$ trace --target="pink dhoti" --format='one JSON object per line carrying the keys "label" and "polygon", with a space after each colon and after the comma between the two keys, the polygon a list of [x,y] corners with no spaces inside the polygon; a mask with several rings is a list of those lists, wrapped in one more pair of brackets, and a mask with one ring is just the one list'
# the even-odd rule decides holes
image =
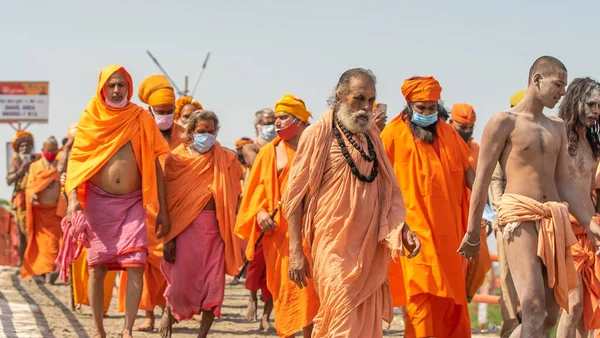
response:
{"label": "pink dhoti", "polygon": [[174,317],[178,321],[189,319],[203,311],[213,311],[217,317],[220,317],[221,306],[224,298],[225,284],[225,251],[224,242],[220,234],[215,211],[205,211],[201,212],[187,228],[175,238],[176,244],[175,262],[171,264],[163,260],[161,264],[161,270],[167,282],[167,286],[164,295]]}
{"label": "pink dhoti", "polygon": [[87,181],[86,186],[86,207],[84,214],[90,226],[92,234],[89,238],[90,247],[87,251],[88,266],[92,268],[103,265],[110,270],[123,270],[129,267],[145,267],[148,250],[148,243],[146,231],[146,213],[142,201],[142,191],[138,190],[124,195],[116,195],[108,193]]}

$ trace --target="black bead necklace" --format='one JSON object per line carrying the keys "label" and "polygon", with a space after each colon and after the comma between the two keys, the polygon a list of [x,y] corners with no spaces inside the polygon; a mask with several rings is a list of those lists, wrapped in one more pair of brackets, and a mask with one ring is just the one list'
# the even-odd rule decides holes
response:
{"label": "black bead necklace", "polygon": [[369,183],[373,182],[378,174],[378,162],[372,141],[365,132],[368,147],[369,155],[367,155],[359,144],[353,139],[351,134],[345,129],[341,123],[337,123],[340,128],[346,137],[353,146],[356,149],[360,152],[362,157],[366,160],[373,163],[370,175],[366,176],[359,171],[355,164],[336,125],[337,115],[332,123],[333,133],[341,149],[341,151],[347,163],[350,167],[353,174],[361,181]]}

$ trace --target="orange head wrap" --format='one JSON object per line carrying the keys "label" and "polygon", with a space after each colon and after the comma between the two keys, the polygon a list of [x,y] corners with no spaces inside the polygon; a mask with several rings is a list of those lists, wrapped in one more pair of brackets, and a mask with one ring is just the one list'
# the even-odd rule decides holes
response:
{"label": "orange head wrap", "polygon": [[523,98],[526,92],[526,90],[521,90],[512,95],[514,96],[512,96],[510,99],[510,105],[512,106],[516,106]]}
{"label": "orange head wrap", "polygon": [[306,109],[305,104],[303,100],[290,94],[285,94],[283,98],[278,101],[275,105],[275,116],[277,117],[284,113],[290,114],[296,117],[301,120],[305,123],[307,123],[309,118],[313,115]]}
{"label": "orange head wrap", "polygon": [[470,125],[474,125],[476,121],[476,114],[473,107],[471,105],[464,103],[457,103],[452,107],[451,112],[451,120],[461,124]]}
{"label": "orange head wrap", "polygon": [[442,88],[437,80],[431,76],[417,76],[405,80],[401,88],[402,93],[407,102],[436,101],[436,102],[440,100]]}
{"label": "orange head wrap", "polygon": [[192,98],[187,96],[184,96],[176,100],[175,106],[176,105],[174,116],[174,120],[178,122],[180,114],[182,108],[186,105],[189,104],[193,104],[196,108],[198,110],[202,110],[203,108],[201,104],[196,100]]}
{"label": "orange head wrap", "polygon": [[34,142],[33,135],[30,133],[25,131],[19,130],[15,135],[12,140],[12,147],[15,152],[19,151],[18,150],[19,145],[23,142],[30,142],[32,145]]}
{"label": "orange head wrap", "polygon": [[155,106],[163,104],[175,104],[175,94],[173,88],[166,77],[163,75],[152,75],[143,80],[139,87],[138,94],[140,101],[151,106]]}
{"label": "orange head wrap", "polygon": [[254,142],[250,139],[248,138],[244,138],[242,139],[236,140],[235,145],[237,150],[241,149],[244,145],[253,143]]}

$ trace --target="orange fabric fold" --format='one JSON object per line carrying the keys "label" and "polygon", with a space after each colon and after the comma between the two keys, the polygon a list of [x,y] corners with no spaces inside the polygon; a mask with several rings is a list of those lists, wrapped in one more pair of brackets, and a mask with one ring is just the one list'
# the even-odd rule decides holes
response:
{"label": "orange fabric fold", "polygon": [[[596,330],[600,329],[600,311],[599,307],[600,297],[600,265],[597,257],[595,253],[595,248],[583,226],[579,224],[574,217],[570,215],[571,226],[574,234],[577,239],[577,243],[571,246],[571,251],[576,270],[581,276],[583,284],[583,310],[584,326],[586,330]],[[600,218],[597,214],[594,218],[595,222],[600,223]]]}
{"label": "orange fabric fold", "polygon": [[537,250],[537,254],[541,259],[547,270],[548,287],[553,289],[557,302],[567,312],[569,308],[568,292],[578,287],[578,278],[571,251],[571,246],[578,242],[570,226],[568,207],[565,203],[552,202],[542,203],[528,197],[516,194],[508,194],[504,193],[498,212],[499,225],[503,228],[503,236],[509,239],[514,230],[523,222],[534,221],[539,223]]}
{"label": "orange fabric fold", "polygon": [[58,255],[60,247],[60,241],[62,237],[62,231],[60,222],[62,218],[56,215],[56,204],[48,205],[42,205],[38,204],[33,206],[33,210],[32,214],[33,222],[26,250],[24,254],[21,270],[21,278],[28,278],[54,272],[56,269],[55,261]]}
{"label": "orange fabric fold", "polygon": [[[419,140],[414,137],[401,113],[391,121],[382,131],[381,136],[387,155],[393,165],[395,174],[405,199],[405,204],[408,211],[406,221],[421,241],[421,252],[417,257],[410,259],[402,258],[401,271],[393,262],[390,271],[390,283],[396,306],[407,305],[407,316],[416,331],[434,336],[436,332],[430,331],[438,318],[434,318],[435,313],[446,312],[467,313],[465,273],[466,260],[456,252],[466,231],[466,222],[468,215],[468,190],[465,183],[465,173],[470,165],[468,159],[469,151],[465,143],[449,124],[437,123],[436,129],[439,152],[433,145]],[[411,306],[424,297],[434,302],[426,308]],[[471,331],[468,325],[455,328],[460,332],[467,334]],[[432,312],[427,309],[438,309]]]}
{"label": "orange fabric fold", "polygon": [[[278,229],[265,234],[261,242],[267,271],[267,286],[271,293],[274,301],[275,323],[278,334],[284,338],[294,334],[312,323],[319,307],[318,297],[312,279],[308,279],[306,288],[300,289],[288,278],[289,250],[288,225],[281,209],[274,219]],[[272,213],[281,197],[287,186],[289,169],[296,153],[286,142],[277,137],[273,141],[263,147],[257,156],[249,176],[247,189],[239,208],[236,226],[236,235],[248,242],[246,249],[246,257],[250,260],[254,260],[254,246],[261,232],[256,220],[256,214],[262,210]],[[277,168],[276,148],[282,141],[285,146],[288,164],[279,174]],[[310,253],[305,241],[302,242],[305,253],[308,257]]]}
{"label": "orange fabric fold", "polygon": [[[33,205],[31,202],[34,195],[43,191],[53,182],[60,183],[60,174],[54,165],[50,169],[46,169],[44,165],[45,158],[44,160],[43,158],[36,161],[31,164],[28,173],[25,193],[26,197],[26,212],[27,232],[32,233],[34,221],[33,212]],[[55,215],[58,210],[55,206]],[[57,214],[60,216],[65,216],[61,214]]]}
{"label": "orange fabric fold", "polygon": [[165,181],[169,213],[171,220],[171,228],[168,234],[164,237],[163,242],[168,242],[184,231],[201,212],[212,197],[216,206],[216,214],[221,236],[225,244],[225,251],[226,273],[231,276],[236,276],[243,263],[238,239],[234,234],[236,208],[241,191],[240,181],[242,174],[236,154],[231,151],[221,147],[220,143],[216,142],[210,151],[200,156],[193,156],[184,144],[179,146],[168,155],[165,164]]}
{"label": "orange fabric fold", "polygon": [[131,142],[135,153],[136,160],[142,176],[142,185],[143,205],[146,206],[158,203],[155,161],[158,155],[167,153],[169,149],[154,120],[150,114],[140,107],[130,102],[123,108],[111,108],[104,102],[103,88],[111,75],[120,70],[125,76],[129,87],[128,100],[130,100],[133,92],[133,84],[130,76],[123,67],[114,65],[103,69],[100,74],[96,94],[83,113],[77,125],[74,144],[68,160],[67,177],[65,185],[67,193],[81,186],[92,177],[111,159],[113,155],[129,142]]}
{"label": "orange fabric fold", "polygon": [[[377,127],[373,124],[367,132],[371,139],[379,162],[379,174],[373,183],[362,182],[353,175],[333,135],[332,126],[334,113],[331,109],[303,132],[290,170],[288,185],[282,199],[284,218],[290,218],[304,201],[303,236],[311,251],[313,276],[320,302],[319,310],[314,319],[314,337],[343,335],[353,337],[382,337],[382,319],[389,323],[393,316],[388,280],[388,269],[392,255],[396,258],[403,254],[401,235],[406,214],[401,192],[395,179],[391,164],[386,158]],[[369,173],[373,164],[367,161],[346,141],[348,151],[360,172]],[[357,139],[365,150],[368,144]],[[373,329],[366,332],[364,326]]]}

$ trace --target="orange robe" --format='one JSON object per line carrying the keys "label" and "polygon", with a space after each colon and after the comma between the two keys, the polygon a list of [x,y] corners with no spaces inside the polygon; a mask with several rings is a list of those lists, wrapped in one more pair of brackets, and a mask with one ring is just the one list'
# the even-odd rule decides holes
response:
{"label": "orange robe", "polygon": [[[86,248],[84,247],[80,255],[72,264],[72,273],[71,277],[73,285],[73,291],[74,303],[88,306],[90,305],[88,297],[88,286],[89,274],[86,256]],[[114,270],[108,271],[104,281],[104,293],[103,310],[107,314],[113,294],[113,290],[115,285],[117,271]]]}
{"label": "orange robe", "polygon": [[238,238],[234,235],[236,204],[241,191],[239,183],[242,174],[235,153],[221,147],[217,141],[211,150],[201,156],[192,156],[186,146],[182,144],[170,153],[165,164],[165,183],[167,190],[167,197],[171,222],[171,229],[163,239],[165,243],[173,239],[187,228],[200,213],[209,201],[214,198],[216,209],[216,215],[219,225],[221,235],[225,244],[226,273],[231,276],[235,276],[243,265]]}
{"label": "orange robe", "polygon": [[468,150],[464,141],[447,123],[437,123],[434,145],[419,141],[413,135],[403,115],[399,115],[390,122],[380,134],[388,156],[393,165],[395,174],[405,199],[407,214],[406,222],[421,240],[421,253],[413,259],[402,258],[401,268],[394,262],[390,268],[390,282],[396,306],[406,305],[407,319],[405,333],[407,337],[435,336],[440,337],[470,337],[470,326],[466,295],[465,270],[466,260],[456,252],[465,233],[468,214],[468,190],[465,183],[465,173],[469,167]]}
{"label": "orange robe", "polygon": [[537,253],[546,268],[548,287],[553,289],[557,303],[564,309],[569,309],[569,292],[578,287],[578,277],[570,247],[578,242],[570,226],[568,208],[565,203],[552,202],[542,203],[528,197],[516,194],[504,193],[498,212],[498,221],[504,238],[510,238],[511,234],[522,222],[535,221],[539,227],[538,232]]}
{"label": "orange robe", "polygon": [[[469,261],[468,263],[466,275],[466,289],[467,299],[470,301],[484,282],[487,274],[490,270],[492,266],[492,263],[487,244],[487,235],[486,220],[482,219],[481,223],[480,232],[481,243],[479,252],[473,261]],[[469,157],[469,161],[471,168],[476,171],[479,154],[480,146],[475,140],[471,139],[467,144],[470,150]],[[470,198],[470,190],[469,193],[469,200]]]}
{"label": "orange robe", "polygon": [[[370,183],[360,181],[351,171],[332,132],[333,114],[331,110],[303,132],[290,172],[288,186],[283,197],[284,217],[288,218],[295,213],[303,202],[303,236],[310,249],[314,282],[320,301],[320,307],[314,319],[313,337],[382,337],[382,319],[389,323],[393,320],[392,303],[388,280],[388,270],[391,258],[398,258],[402,253],[401,234],[406,213],[401,192],[396,182],[391,164],[386,158],[377,127],[373,124],[368,131],[379,163],[378,176]],[[349,142],[344,141],[349,153],[360,172],[369,176],[373,163],[362,158]],[[366,143],[356,139],[365,150]]]}
{"label": "orange robe", "polygon": [[[163,244],[162,240],[158,239],[154,226],[158,213],[158,209],[156,205],[147,207],[147,223],[148,251],[147,263],[143,276],[143,287],[142,294],[139,305],[139,309],[153,312],[156,306],[162,307],[166,306],[166,301],[163,295],[167,284],[165,279],[160,270],[160,264],[163,257]],[[125,312],[126,299],[127,273],[125,270],[121,275],[119,288],[117,308],[118,312]],[[174,149],[185,141],[181,136],[186,132],[185,128],[176,123],[173,123],[169,145],[170,149]],[[163,154],[158,157],[160,165],[164,172],[165,161],[168,154]]]}
{"label": "orange robe", "polygon": [[27,247],[23,259],[23,263],[21,269],[21,278],[27,278],[42,275],[56,271],[56,266],[54,262],[57,258],[60,247],[60,242],[62,237],[61,220],[64,214],[58,212],[57,207],[58,203],[49,205],[33,204],[32,201],[34,195],[43,191],[51,184],[59,184],[60,180],[60,176],[55,166],[51,166],[49,170],[45,168],[46,159],[39,159],[31,164],[28,173],[25,193],[26,197],[26,228],[29,235]]}
{"label": "orange robe", "polygon": [[[573,216],[570,216],[571,226],[574,233],[577,239],[577,243],[570,247],[577,273],[581,275],[583,284],[583,314],[585,330],[596,330],[600,329],[600,272],[600,264],[595,253],[595,248],[592,242],[589,238],[583,226],[581,226]],[[599,216],[595,216],[593,220],[600,222]]]}
{"label": "orange robe", "polygon": [[[285,337],[295,334],[303,328],[310,325],[319,308],[318,296],[311,279],[307,279],[308,284],[306,288],[300,289],[288,278],[289,250],[288,225],[280,209],[274,219],[278,229],[265,234],[261,242],[266,266],[267,287],[272,294],[275,314],[275,326],[279,335]],[[241,238],[247,241],[246,256],[251,262],[254,258],[254,246],[261,232],[256,220],[256,215],[260,210],[264,210],[271,214],[275,209],[287,185],[290,167],[296,153],[286,142],[277,137],[274,141],[264,146],[256,157],[253,167],[248,179],[248,187],[239,209],[236,227],[236,234]],[[276,146],[282,143],[286,146],[287,164],[279,174],[277,169]],[[303,245],[306,256],[310,255],[308,247],[304,241]]]}

